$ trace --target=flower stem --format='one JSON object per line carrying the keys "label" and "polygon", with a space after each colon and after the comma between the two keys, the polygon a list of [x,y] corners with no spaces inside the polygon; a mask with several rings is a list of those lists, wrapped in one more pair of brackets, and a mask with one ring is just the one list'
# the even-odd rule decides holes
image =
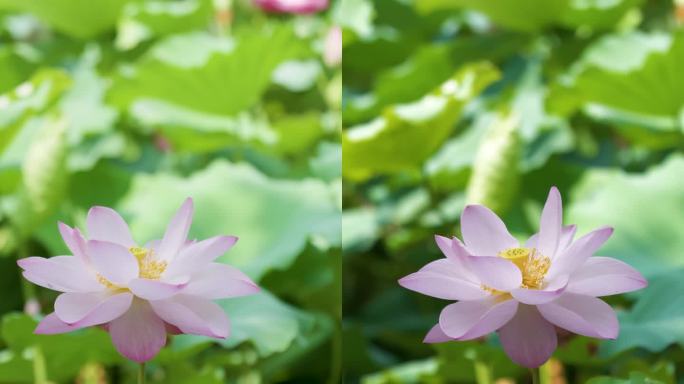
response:
{"label": "flower stem", "polygon": [[552,373],[551,364],[552,360],[550,358],[548,361],[538,368],[539,372],[539,380],[540,384],[550,384],[552,380]]}
{"label": "flower stem", "polygon": [[145,363],[141,363],[139,364],[138,379],[138,384],[145,384]]}
{"label": "flower stem", "polygon": [[530,371],[532,379],[532,384],[540,384],[539,373],[539,368],[530,368]]}
{"label": "flower stem", "polygon": [[34,347],[33,369],[34,383],[37,384],[47,384],[48,382],[46,364],[44,356],[42,350],[38,345]]}

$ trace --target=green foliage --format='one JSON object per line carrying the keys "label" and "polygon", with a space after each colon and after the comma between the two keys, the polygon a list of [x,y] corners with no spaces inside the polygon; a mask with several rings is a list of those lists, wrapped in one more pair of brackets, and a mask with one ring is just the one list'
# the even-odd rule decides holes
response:
{"label": "green foliage", "polygon": [[[341,69],[326,67],[322,59],[323,41],[332,22],[326,12],[306,18],[267,15],[247,2],[235,2],[230,10],[211,0],[155,1],[26,1],[0,0],[0,275],[2,332],[0,336],[0,383],[34,383],[44,377],[52,383],[129,383],[135,381],[136,366],[116,353],[106,332],[94,328],[68,334],[49,336],[32,334],[39,318],[52,311],[56,293],[22,282],[16,258],[69,254],[57,230],[58,220],[84,229],[86,213],[93,204],[117,208],[129,222],[139,243],[161,237],[170,218],[186,196],[194,197],[196,209],[191,236],[201,238],[229,233],[241,239],[220,261],[240,267],[264,289],[258,295],[219,302],[232,321],[232,336],[222,341],[186,335],[169,337],[169,345],[147,365],[149,383],[188,383],[323,382],[339,375],[340,312],[340,236],[341,145],[339,137],[339,105],[331,95],[341,78]],[[33,317],[19,313],[24,307]]]}
{"label": "green foliage", "polygon": [[76,38],[85,39],[91,38],[112,28],[115,24],[122,9],[128,0],[103,0],[99,1],[75,0],[59,0],[46,2],[38,0],[0,0],[0,8],[12,11],[30,13],[43,20],[57,31]]}
{"label": "green foliage", "polygon": [[19,232],[22,236],[29,232],[54,212],[57,206],[64,196],[68,176],[65,165],[67,148],[65,141],[65,123],[57,117],[48,116],[43,123],[44,125],[28,149],[23,162],[22,176],[22,183],[15,207],[9,211]]}
{"label": "green foliage", "polygon": [[[617,340],[599,340],[559,333],[559,348],[546,368],[551,382],[604,383],[676,383],[684,370],[681,311],[684,210],[681,176],[684,171],[681,82],[677,64],[682,61],[681,5],[677,11],[669,1],[518,0],[514,1],[429,0],[413,1],[358,0],[354,2],[362,17],[344,24],[343,141],[343,238],[346,383],[483,383],[503,379],[529,383],[529,374],[507,360],[495,334],[483,340],[430,345],[420,343],[447,303],[399,288],[396,280],[441,257],[433,235],[460,235],[459,218],[466,203],[484,203],[498,212],[516,237],[523,239],[538,231],[539,214],[550,187],[558,185],[564,198],[565,224],[576,223],[580,235],[602,225],[612,225],[616,232],[597,254],[622,259],[643,272],[650,285],[640,292],[606,298],[619,314],[622,331]],[[456,73],[467,73],[484,62],[494,76],[456,108],[449,108],[449,119],[425,119],[425,101]],[[399,119],[390,119],[397,105],[415,107]]]}
{"label": "green foliage", "polygon": [[[270,25],[261,31],[250,30],[242,35],[238,34],[235,41],[199,34],[175,37],[163,41],[136,65],[131,74],[123,73],[112,92],[113,103],[129,106],[141,100],[156,100],[176,106],[210,114],[233,116],[256,103],[271,81],[271,74],[278,64],[295,55],[299,47],[295,36],[288,26]],[[187,50],[191,52],[189,56],[176,54]]]}
{"label": "green foliage", "polygon": [[632,373],[628,379],[620,379],[608,377],[599,377],[591,379],[586,383],[591,384],[659,384],[663,382],[651,379],[640,373]]}
{"label": "green foliage", "polygon": [[116,43],[117,48],[126,49],[133,49],[142,42],[160,36],[177,33],[189,32],[205,27],[207,22],[212,16],[211,2],[204,0],[188,0],[180,2],[154,1],[136,2],[130,2],[124,7],[121,17],[118,22],[118,33]]}
{"label": "green foliage", "polygon": [[[680,156],[672,156],[663,164],[654,167],[644,174],[635,175],[613,170],[592,170],[586,173],[579,182],[572,197],[575,202],[568,213],[569,221],[577,223],[581,227],[590,228],[608,224],[617,228],[611,240],[601,250],[602,254],[620,258],[639,269],[647,278],[656,278],[660,275],[667,274],[684,267],[684,260],[681,256],[684,245],[679,229],[684,223],[684,217],[675,213],[684,210],[684,196],[678,189],[679,184],[678,176],[684,172],[684,159]],[[655,202],[644,210],[642,204],[645,202]],[[663,218],[667,218],[667,225],[662,224]]]}
{"label": "green foliage", "polygon": [[[93,328],[70,334],[43,336],[32,333],[38,322],[25,314],[11,313],[3,316],[2,327],[2,336],[8,349],[4,352],[12,357],[12,363],[5,363],[8,375],[14,375],[16,382],[27,383],[33,382],[32,375],[28,373],[37,354],[42,355],[45,359],[47,374],[56,380],[65,381],[77,374],[83,365],[89,362],[95,361],[105,364],[119,363],[123,361],[109,341],[109,335],[104,331]],[[14,382],[7,376],[3,375],[1,381],[6,382]]]}
{"label": "green foliage", "polygon": [[681,293],[684,288],[681,277],[682,269],[674,271],[668,275],[655,280],[641,295],[631,311],[620,316],[622,337],[615,341],[604,344],[602,352],[608,356],[635,347],[641,347],[653,352],[659,352],[673,344],[684,345],[684,327],[682,322],[684,315],[682,308],[682,298]]}
{"label": "green foliage", "polygon": [[[219,160],[188,178],[179,178],[171,175],[159,174],[152,176],[141,175],[133,180],[128,193],[122,200],[121,211],[130,218],[129,223],[136,238],[150,239],[161,237],[167,224],[167,217],[171,216],[176,208],[170,202],[181,201],[184,196],[192,196],[197,200],[194,224],[189,235],[198,238],[206,238],[222,233],[244,232],[251,235],[242,236],[238,244],[223,260],[238,267],[255,279],[260,279],[270,268],[286,269],[303,250],[308,239],[324,243],[328,246],[339,246],[340,240],[339,216],[332,189],[328,184],[316,179],[306,179],[295,181],[269,179],[248,165],[235,165]],[[300,197],[306,193],[306,200]]]}
{"label": "green foliage", "polygon": [[[304,312],[283,303],[269,293],[261,293],[257,296],[224,301],[220,303],[231,319],[231,336],[220,344],[232,349],[249,342],[250,348],[236,349],[236,352],[247,360],[238,365],[257,367],[264,366],[269,368],[263,372],[267,377],[280,370],[294,359],[298,358],[315,349],[332,334],[333,325],[329,318],[321,314]],[[174,336],[170,350],[164,352],[159,359],[173,361],[185,355],[186,351],[191,351],[202,345],[211,343],[206,338],[190,335]]]}
{"label": "green foliage", "polygon": [[464,105],[478,94],[497,77],[497,72],[487,64],[476,64],[457,73],[432,92],[414,103],[394,106],[385,109],[380,117],[364,125],[352,127],[343,134],[343,152],[347,158],[343,165],[343,172],[348,178],[359,179],[367,178],[376,173],[394,172],[421,165],[446,138],[453,124],[457,120]]}
{"label": "green foliage", "polygon": [[579,1],[565,0],[553,0],[541,2],[536,0],[514,0],[506,1],[486,0],[482,1],[474,0],[427,0],[420,3],[419,8],[423,13],[441,9],[458,8],[476,10],[485,14],[495,23],[508,28],[529,32],[535,32],[541,29],[553,26],[560,26],[572,28],[581,27],[604,28],[613,28],[626,13],[642,1],[636,0],[613,2],[602,2],[598,0]]}
{"label": "green foliage", "polygon": [[472,173],[469,180],[466,198],[468,203],[477,204],[482,204],[489,207],[496,212],[501,212],[507,209],[518,188],[519,171],[518,166],[521,146],[518,130],[518,117],[512,112],[509,116],[501,116],[494,120],[488,132],[480,143],[479,148],[474,160]]}
{"label": "green foliage", "polygon": [[19,85],[12,91],[3,94],[0,105],[3,111],[0,122],[2,127],[0,139],[0,150],[6,150],[28,118],[34,114],[47,110],[69,85],[70,81],[69,77],[62,71],[52,69],[48,69],[39,72],[33,76],[30,80]]}
{"label": "green foliage", "polygon": [[[584,70],[578,75],[576,87],[581,95],[583,103],[595,105],[611,110],[628,114],[639,114],[657,117],[669,117],[679,125],[679,117],[684,96],[682,89],[684,85],[684,78],[677,69],[678,64],[684,56],[684,33],[676,32],[666,41],[668,46],[666,50],[653,49],[636,64],[628,68],[607,67],[599,63],[590,62]],[[628,35],[622,38],[625,42],[616,42],[621,50],[631,50],[636,42]],[[655,36],[649,42],[648,48],[663,41]],[[635,52],[628,52],[633,57]]]}

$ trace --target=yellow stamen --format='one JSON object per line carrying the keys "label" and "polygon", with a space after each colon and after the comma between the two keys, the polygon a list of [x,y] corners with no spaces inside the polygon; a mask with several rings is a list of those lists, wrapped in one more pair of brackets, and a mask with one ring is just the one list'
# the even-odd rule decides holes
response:
{"label": "yellow stamen", "polygon": [[104,277],[100,274],[98,272],[97,277],[97,279],[99,283],[100,283],[109,289],[116,289],[120,288]]}
{"label": "yellow stamen", "polygon": [[550,259],[540,253],[534,248],[510,248],[499,253],[499,256],[507,259],[514,263],[521,271],[523,279],[521,287],[529,289],[540,289],[544,283],[544,278],[550,267]]}
{"label": "yellow stamen", "polygon": [[482,283],[481,288],[482,289],[487,292],[494,296],[496,296],[495,301],[498,302],[506,301],[512,297],[509,293],[501,291],[483,284]]}
{"label": "yellow stamen", "polygon": [[168,262],[155,260],[153,256],[153,252],[144,248],[138,247],[133,247],[128,250],[135,256],[138,261],[139,269],[139,277],[141,278],[154,280],[159,279],[162,274],[165,270]]}

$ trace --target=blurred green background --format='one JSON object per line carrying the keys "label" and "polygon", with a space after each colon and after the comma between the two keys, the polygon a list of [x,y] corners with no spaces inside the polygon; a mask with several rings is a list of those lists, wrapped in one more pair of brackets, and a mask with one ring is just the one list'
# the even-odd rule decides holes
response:
{"label": "blurred green background", "polygon": [[226,233],[240,237],[239,243],[219,260],[237,266],[265,288],[263,294],[221,302],[232,321],[232,335],[220,343],[200,336],[175,336],[158,357],[148,363],[149,383],[336,383],[340,373],[341,144],[339,140],[341,68],[324,63],[325,38],[338,12],[336,4],[318,14],[305,16],[266,14],[247,1],[184,0],[180,1],[96,0],[0,0],[0,383],[131,383],[137,367],[116,354],[106,333],[98,329],[54,336],[35,336],[31,333],[41,315],[51,312],[55,293],[22,282],[15,259],[31,255],[52,256],[67,253],[57,231],[57,220],[83,228],[87,210],[94,204],[115,207],[128,221],[140,243],[161,236],[168,221],[187,195],[195,199],[196,212],[190,235],[199,239]]}
{"label": "blurred green background", "polygon": [[344,348],[346,383],[527,383],[530,375],[507,360],[495,336],[481,341],[427,345],[420,343],[447,303],[400,288],[397,279],[442,256],[433,241],[433,234],[460,235],[459,218],[465,203],[484,203],[500,213],[514,235],[523,238],[537,231],[540,210],[550,186],[557,185],[563,193],[566,223],[577,223],[580,235],[602,225],[614,225],[615,234],[598,254],[619,258],[636,267],[649,279],[650,287],[637,293],[607,299],[619,312],[622,332],[616,341],[601,341],[561,334],[561,346],[543,370],[544,383],[684,383],[684,134],[684,6],[662,0],[345,0],[343,84],[343,175]]}

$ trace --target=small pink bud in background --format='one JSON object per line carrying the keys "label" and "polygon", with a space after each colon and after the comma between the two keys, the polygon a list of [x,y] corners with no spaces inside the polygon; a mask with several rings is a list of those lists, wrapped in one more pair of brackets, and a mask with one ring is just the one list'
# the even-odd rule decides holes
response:
{"label": "small pink bud in background", "polygon": [[34,298],[32,298],[27,301],[24,306],[24,312],[31,316],[35,316],[41,313],[41,307],[39,301]]}
{"label": "small pink bud in background", "polygon": [[304,14],[309,14],[318,12],[324,10],[328,7],[328,0],[254,0],[254,4],[266,12],[281,13]]}
{"label": "small pink bud in background", "polygon": [[172,151],[172,147],[171,142],[162,135],[158,133],[154,135],[154,144],[155,146],[159,151],[167,153]]}
{"label": "small pink bud in background", "polygon": [[324,62],[330,67],[338,66],[342,60],[342,32],[340,26],[334,26],[329,29],[325,39],[324,56]]}

